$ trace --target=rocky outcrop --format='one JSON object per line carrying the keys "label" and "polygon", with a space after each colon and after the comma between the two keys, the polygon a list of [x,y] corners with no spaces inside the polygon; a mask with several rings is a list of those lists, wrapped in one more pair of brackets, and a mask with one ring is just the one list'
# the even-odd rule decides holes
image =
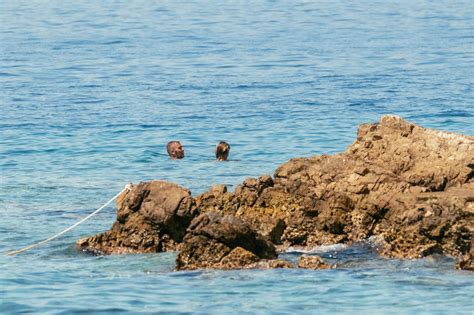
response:
{"label": "rocky outcrop", "polygon": [[[138,252],[175,250],[184,238],[177,269],[209,268],[232,268],[240,266],[280,264],[269,263],[268,257],[249,244],[253,242],[270,241],[279,246],[310,246],[357,242],[375,236],[382,241],[379,254],[389,257],[412,259],[436,253],[443,253],[456,257],[458,268],[473,270],[474,245],[474,137],[422,128],[395,116],[383,116],[379,123],[360,125],[356,140],[344,153],[292,159],[277,168],[273,176],[263,175],[258,178],[248,178],[231,193],[224,185],[219,185],[192,199],[188,190],[172,184],[161,182],[141,183],[130,192],[122,195],[117,202],[117,221],[110,231],[78,242],[78,248],[100,253]],[[239,242],[233,242],[229,236],[232,232]],[[196,222],[189,224],[198,214],[202,214]],[[231,230],[233,224],[243,229]],[[304,261],[300,265],[312,265]]]}
{"label": "rocky outcrop", "polygon": [[211,211],[203,214],[194,219],[189,227],[188,231],[176,260],[176,269],[181,270],[204,269],[208,268],[217,269],[229,269],[244,268],[257,262],[262,259],[273,259],[277,257],[274,245],[255,231],[250,224],[241,219]]}
{"label": "rocky outcrop", "polygon": [[119,196],[116,203],[117,211],[117,218],[110,231],[91,237],[79,240],[77,244],[77,249],[97,254],[113,254],[159,252],[176,250],[179,243],[181,243],[187,228],[192,219],[197,213],[190,191],[175,184],[162,181],[154,181],[150,182],[144,182],[132,187],[130,191],[126,191]]}
{"label": "rocky outcrop", "polygon": [[361,125],[358,131],[357,139],[344,153],[292,159],[278,168],[273,177],[263,176],[257,179],[249,178],[232,193],[223,189],[206,192],[195,199],[202,211],[216,210],[243,218],[253,223],[256,228],[263,231],[279,231],[270,233],[274,242],[286,245],[311,246],[360,241],[375,235],[386,241],[380,253],[385,256],[407,259],[421,257],[435,253],[444,253],[457,257],[459,268],[472,269],[474,219],[474,137],[422,128],[395,116],[383,116],[379,123]]}

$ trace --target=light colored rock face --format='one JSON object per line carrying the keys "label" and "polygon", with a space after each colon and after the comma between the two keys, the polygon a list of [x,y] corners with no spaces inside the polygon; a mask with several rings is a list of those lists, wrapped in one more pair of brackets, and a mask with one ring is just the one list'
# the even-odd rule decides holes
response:
{"label": "light colored rock face", "polygon": [[[364,125],[359,128],[357,141],[347,149],[346,155],[365,165],[382,168],[399,177],[396,179],[406,186],[400,186],[398,190],[404,191],[407,189],[427,191],[443,191],[447,188],[464,184],[473,170],[469,165],[474,164],[474,137],[470,137],[456,134],[427,129],[411,124],[395,116],[383,116],[379,125]],[[371,191],[379,188],[374,186]]]}

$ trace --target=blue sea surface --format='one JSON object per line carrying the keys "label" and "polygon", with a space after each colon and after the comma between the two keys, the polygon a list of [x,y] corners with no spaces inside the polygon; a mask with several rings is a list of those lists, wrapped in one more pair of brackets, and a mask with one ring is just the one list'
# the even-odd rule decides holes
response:
{"label": "blue sea surface", "polygon": [[[462,1],[155,1],[0,1],[0,252],[18,249],[55,234],[104,204],[128,183],[162,178],[190,188],[194,196],[221,182],[232,189],[246,178],[274,172],[278,165],[293,157],[342,152],[354,141],[358,124],[377,121],[383,114],[395,114],[426,127],[474,135],[474,1]],[[369,243],[348,247],[318,247],[312,252],[340,265],[336,270],[257,270],[173,272],[175,253],[97,257],[76,252],[74,246],[76,239],[108,230],[116,217],[113,205],[58,240],[16,256],[0,255],[0,313],[73,314],[77,313],[286,314],[347,313],[370,314],[474,314],[474,273],[454,270],[454,259],[445,256],[409,261],[390,260],[378,257]],[[176,162],[167,158],[165,143],[177,139],[183,143],[187,158]],[[230,162],[214,162],[213,149],[220,139],[231,143]],[[295,261],[301,253],[293,250],[282,256]]]}

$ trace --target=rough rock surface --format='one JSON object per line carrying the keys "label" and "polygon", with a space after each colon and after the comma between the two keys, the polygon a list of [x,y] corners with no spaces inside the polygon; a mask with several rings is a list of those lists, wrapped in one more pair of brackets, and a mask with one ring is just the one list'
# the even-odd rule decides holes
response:
{"label": "rough rock surface", "polygon": [[[379,123],[360,125],[356,140],[344,153],[292,159],[277,168],[273,177],[264,174],[258,178],[248,178],[231,193],[224,185],[218,185],[193,199],[188,191],[173,184],[161,182],[142,183],[117,200],[117,221],[110,231],[78,242],[78,248],[100,253],[153,252],[177,249],[177,244],[185,239],[179,269],[187,269],[185,253],[191,254],[190,266],[215,267],[219,264],[231,266],[246,266],[253,263],[262,265],[261,256],[249,247],[248,239],[243,238],[245,246],[220,238],[219,233],[228,228],[227,219],[193,226],[183,237],[191,219],[201,213],[217,212],[239,218],[251,225],[245,229],[253,237],[269,240],[280,246],[310,246],[357,242],[374,236],[385,241],[379,252],[384,256],[406,259],[417,258],[436,253],[443,253],[456,257],[458,268],[474,270],[474,137],[422,128],[395,116],[383,116]],[[193,250],[193,244],[201,244]]]}
{"label": "rough rock surface", "polygon": [[331,269],[331,266],[327,264],[323,261],[321,257],[313,255],[314,256],[308,256],[304,255],[299,258],[298,265],[299,268],[319,270]]}
{"label": "rough rock surface", "polygon": [[318,155],[308,158],[295,158],[280,166],[272,177],[268,176],[246,179],[232,194],[225,189],[212,190],[197,197],[196,202],[202,212],[216,210],[243,218],[253,223],[258,230],[270,237],[276,244],[310,246],[359,241],[374,235],[380,236],[386,241],[380,253],[388,257],[405,258],[418,258],[434,253],[443,253],[455,256],[458,260],[458,268],[473,270],[474,192],[474,137],[422,128],[395,116],[383,116],[379,123],[361,125],[358,131],[357,139],[344,153],[332,155]]}
{"label": "rough rock surface", "polygon": [[212,211],[203,214],[195,218],[191,223],[179,253],[176,259],[176,270],[183,270],[204,269],[208,268],[217,269],[229,269],[244,268],[253,264],[262,259],[272,259],[277,257],[274,245],[255,231],[250,224],[241,219],[228,215],[223,215],[217,212]]}
{"label": "rough rock surface", "polygon": [[113,254],[159,252],[171,250],[176,250],[178,244],[182,241],[187,227],[196,214],[196,210],[190,191],[175,184],[162,181],[141,182],[130,190],[123,193],[116,199],[117,219],[110,231],[77,241],[77,249],[98,254]]}

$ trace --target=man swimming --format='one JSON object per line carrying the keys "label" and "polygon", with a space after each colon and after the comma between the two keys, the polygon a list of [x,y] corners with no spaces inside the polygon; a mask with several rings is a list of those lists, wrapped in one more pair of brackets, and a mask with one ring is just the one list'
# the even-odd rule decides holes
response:
{"label": "man swimming", "polygon": [[184,158],[185,154],[183,147],[179,141],[169,141],[166,147],[167,149],[167,151],[171,159],[180,159]]}
{"label": "man swimming", "polygon": [[216,159],[219,161],[226,161],[228,158],[229,153],[230,149],[230,145],[227,143],[223,141],[221,141],[217,144],[215,153],[216,155]]}

